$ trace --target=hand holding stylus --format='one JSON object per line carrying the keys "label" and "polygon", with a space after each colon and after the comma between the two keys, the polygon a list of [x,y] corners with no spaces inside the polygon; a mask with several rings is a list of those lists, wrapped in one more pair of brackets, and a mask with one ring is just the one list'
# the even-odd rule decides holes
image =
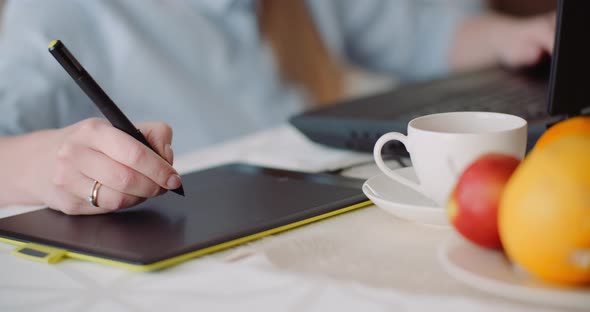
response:
{"label": "hand holding stylus", "polygon": [[[64,45],[60,40],[54,40],[49,45],[49,51],[71,77],[107,118],[110,123],[100,119],[89,119],[72,126],[76,130],[65,134],[56,152],[55,174],[53,180],[58,188],[70,193],[77,198],[85,198],[88,205],[82,205],[71,199],[59,205],[62,211],[72,214],[89,214],[112,211],[117,209],[134,205],[147,198],[161,194],[165,190],[170,190],[184,197],[181,179],[177,172],[171,167],[173,157],[171,147],[172,132],[169,126],[162,124],[144,124],[145,129],[137,129]],[[91,209],[80,209],[86,206]]]}
{"label": "hand holding stylus", "polygon": [[[169,190],[178,188],[181,184],[180,177],[172,166],[174,156],[171,148],[172,134],[170,127],[162,123],[148,123],[138,124],[139,129],[145,134],[147,141],[154,147],[156,153],[138,141],[115,128],[105,120],[97,118],[91,118],[62,129],[51,130],[36,135],[46,135],[45,146],[38,147],[50,153],[42,158],[45,163],[39,165],[38,183],[49,183],[49,186],[34,187],[35,195],[44,203],[67,214],[94,214],[105,213],[136,205],[151,197],[157,196]],[[98,188],[96,207],[87,201],[94,181],[100,181],[102,187]]]}

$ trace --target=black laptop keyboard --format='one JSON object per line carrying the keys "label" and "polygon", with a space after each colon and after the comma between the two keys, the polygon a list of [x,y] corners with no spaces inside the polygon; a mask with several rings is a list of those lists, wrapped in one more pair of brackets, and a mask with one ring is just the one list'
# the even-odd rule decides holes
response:
{"label": "black laptop keyboard", "polygon": [[[405,132],[409,121],[417,117],[435,113],[461,111],[484,111],[506,113],[523,117],[529,122],[528,130],[529,148],[533,146],[536,139],[545,131],[547,122],[554,118],[549,115],[547,102],[548,76],[546,71],[523,71],[518,73],[505,71],[499,68],[492,68],[474,72],[454,75],[443,79],[410,84],[373,96],[347,100],[336,105],[296,116],[290,120],[293,125],[314,141],[331,146],[342,148],[371,152],[376,140],[384,133],[392,131]],[[402,154],[406,153],[402,145],[392,144],[389,153]]]}
{"label": "black laptop keyboard", "polygon": [[491,84],[489,80],[478,86],[473,86],[467,91],[464,90],[460,93],[454,93],[444,94],[437,98],[434,98],[426,105],[405,114],[396,114],[396,119],[402,119],[409,120],[424,115],[443,112],[462,111],[486,111],[506,113],[516,115],[524,118],[528,120],[539,120],[547,117],[546,91],[546,85],[542,83],[537,84],[517,78],[507,78],[495,80]]}

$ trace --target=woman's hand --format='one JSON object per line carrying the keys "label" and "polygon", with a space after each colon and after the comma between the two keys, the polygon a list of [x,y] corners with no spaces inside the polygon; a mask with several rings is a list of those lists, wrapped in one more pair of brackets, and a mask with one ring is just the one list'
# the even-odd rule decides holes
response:
{"label": "woman's hand", "polygon": [[550,14],[526,19],[507,19],[493,26],[493,34],[491,38],[493,48],[496,53],[498,62],[509,67],[515,67],[530,66],[535,64],[540,61],[545,54],[552,54],[554,43],[555,27],[556,21],[554,12]]}
{"label": "woman's hand", "polygon": [[[170,147],[172,139],[172,129],[164,123],[140,123],[138,127],[153,147],[157,150],[158,154],[125,133],[115,128],[103,119],[91,118],[62,129],[54,130],[49,141],[45,143],[48,154],[39,156],[46,160],[41,168],[37,168],[36,194],[32,194],[44,204],[68,214],[97,214],[110,212],[135,205],[147,199],[161,194],[168,190],[178,188],[181,184],[180,177],[173,167],[173,153]],[[88,200],[95,180],[101,183],[97,196],[97,208],[90,204]]]}
{"label": "woman's hand", "polygon": [[536,64],[547,54],[552,54],[554,45],[555,27],[555,12],[544,15],[528,18],[516,18],[495,14],[488,14],[474,17],[465,21],[460,27],[455,38],[451,54],[451,64],[454,69],[461,70],[497,64],[513,68],[529,66]]}

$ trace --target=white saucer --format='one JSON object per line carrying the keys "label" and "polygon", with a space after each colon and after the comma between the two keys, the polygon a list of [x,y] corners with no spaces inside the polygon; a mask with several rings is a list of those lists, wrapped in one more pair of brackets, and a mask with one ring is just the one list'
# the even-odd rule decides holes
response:
{"label": "white saucer", "polygon": [[[445,226],[449,225],[444,209],[436,205],[433,201],[414,190],[391,179],[383,174],[381,174],[368,179],[363,185],[362,189],[364,193],[374,204],[399,218],[419,223],[432,225]],[[407,167],[394,170],[399,174],[407,178],[417,182],[417,178],[412,167]]]}
{"label": "white saucer", "polygon": [[523,300],[538,304],[547,304],[564,308],[583,309],[590,307],[590,287],[570,288],[556,286],[536,280],[520,269],[511,264],[502,252],[485,250],[458,239],[454,239],[441,245],[438,251],[438,257],[444,269],[454,278],[480,290],[516,300]]}

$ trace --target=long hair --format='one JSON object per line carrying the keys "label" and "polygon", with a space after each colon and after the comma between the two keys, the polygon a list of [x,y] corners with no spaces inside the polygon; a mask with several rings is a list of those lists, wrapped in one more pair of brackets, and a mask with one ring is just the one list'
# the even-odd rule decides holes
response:
{"label": "long hair", "polygon": [[330,104],[341,97],[343,93],[343,84],[344,74],[343,67],[338,63],[324,44],[306,4],[306,0],[259,0],[258,7],[258,21],[261,34],[271,45],[283,79],[288,82],[302,86],[308,93],[315,104],[322,105]]}

